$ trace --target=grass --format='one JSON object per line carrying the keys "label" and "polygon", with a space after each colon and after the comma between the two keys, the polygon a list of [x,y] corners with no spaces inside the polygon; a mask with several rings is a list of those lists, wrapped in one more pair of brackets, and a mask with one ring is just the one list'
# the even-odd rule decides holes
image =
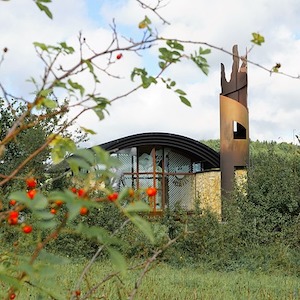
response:
{"label": "grass", "polygon": [[[162,263],[150,271],[146,276],[135,298],[139,300],[161,300],[210,299],[219,300],[244,299],[276,299],[280,300],[287,299],[300,299],[300,279],[295,276],[286,276],[278,274],[265,274],[261,272],[237,271],[227,272],[209,271],[202,267],[188,267],[176,268]],[[115,277],[101,286],[89,299],[126,299],[134,287],[135,283],[140,271],[129,271],[125,276]],[[59,275],[47,280],[52,284],[51,290],[62,299],[67,299],[70,294],[69,288],[74,287],[76,280],[79,276],[85,264],[71,263],[73,264],[57,265],[56,268]],[[81,288],[81,296],[85,293],[88,287],[101,281],[111,270],[107,262],[97,262],[93,267],[91,272]],[[36,299],[37,294],[35,289],[29,286],[22,294],[22,299]]]}

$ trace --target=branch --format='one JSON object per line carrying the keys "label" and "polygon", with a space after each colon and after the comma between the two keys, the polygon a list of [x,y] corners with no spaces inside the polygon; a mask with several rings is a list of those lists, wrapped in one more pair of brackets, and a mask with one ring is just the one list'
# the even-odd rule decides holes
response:
{"label": "branch", "polygon": [[141,6],[143,9],[147,9],[151,10],[154,14],[158,16],[158,18],[162,20],[164,25],[165,24],[172,25],[157,12],[158,8],[159,9],[166,6],[167,5],[162,6],[161,3],[165,0],[157,0],[157,2],[156,6],[152,7],[146,4],[142,1],[140,0],[136,0]]}
{"label": "branch", "polygon": [[140,285],[141,285],[142,281],[146,274],[150,269],[151,264],[156,260],[158,256],[162,254],[163,252],[164,251],[177,241],[180,238],[184,235],[186,234],[185,230],[184,232],[176,237],[176,238],[169,240],[167,244],[166,244],[160,249],[155,252],[152,257],[151,257],[146,261],[145,266],[136,282],[135,281],[135,286],[128,298],[128,300],[132,300],[136,294]]}
{"label": "branch", "polygon": [[[94,263],[96,259],[102,251],[104,249],[105,245],[101,245],[98,249],[97,251],[85,267],[79,278],[76,283],[74,290],[78,290],[83,279],[86,274],[90,269]],[[121,226],[113,232],[111,236],[113,236],[115,235],[129,223],[131,221],[128,219],[126,220],[125,220]],[[104,282],[108,280],[119,273],[119,272],[115,273],[112,273],[115,275],[108,275],[109,278],[104,280]],[[99,286],[95,287],[89,291],[89,295],[98,288],[98,287]],[[74,295],[70,298],[73,299],[74,299]]]}

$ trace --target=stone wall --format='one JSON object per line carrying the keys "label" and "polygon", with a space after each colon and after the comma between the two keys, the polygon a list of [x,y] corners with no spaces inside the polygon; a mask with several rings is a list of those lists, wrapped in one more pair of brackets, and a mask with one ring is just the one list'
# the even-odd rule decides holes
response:
{"label": "stone wall", "polygon": [[221,217],[221,173],[218,169],[216,170],[212,170],[199,173],[195,174],[195,188],[196,196],[199,200],[200,204],[200,208],[204,209],[208,209],[214,212]]}

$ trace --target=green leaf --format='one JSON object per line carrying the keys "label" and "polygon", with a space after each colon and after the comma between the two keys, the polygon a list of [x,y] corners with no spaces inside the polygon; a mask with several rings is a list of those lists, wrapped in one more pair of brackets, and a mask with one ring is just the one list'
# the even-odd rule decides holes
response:
{"label": "green leaf", "polygon": [[86,128],[87,127],[80,126],[81,130],[82,130],[87,133],[90,134],[95,135],[96,133],[94,130]]}
{"label": "green leaf", "polygon": [[127,268],[127,264],[124,256],[117,250],[113,248],[109,247],[107,249],[109,253],[111,261],[115,266],[118,271],[120,271],[123,276],[127,275],[126,274]]}
{"label": "green leaf", "polygon": [[184,95],[182,96],[186,95],[186,93],[180,89],[177,89],[174,91],[180,95]]}
{"label": "green leaf", "polygon": [[56,101],[53,100],[48,98],[44,98],[42,102],[42,105],[48,108],[52,109],[56,107],[57,107],[57,105]]}
{"label": "green leaf", "polygon": [[[45,13],[51,20],[53,17],[53,16],[51,12],[48,7],[40,3],[43,1],[39,0],[36,3],[36,4],[41,11],[45,12]],[[42,2],[47,2],[45,1],[44,1]]]}
{"label": "green leaf", "polygon": [[5,283],[9,286],[16,287],[14,288],[19,289],[21,286],[20,281],[15,278],[11,276],[4,274],[1,272],[0,273],[0,280]]}
{"label": "green leaf", "polygon": [[32,43],[34,44],[34,46],[39,48],[44,51],[47,51],[48,53],[48,46],[46,44],[37,42]]}
{"label": "green leaf", "polygon": [[74,89],[76,89],[80,91],[80,95],[83,96],[85,91],[84,87],[78,83],[77,82],[73,82],[70,78],[68,81],[68,84]]}
{"label": "green leaf", "polygon": [[136,202],[129,203],[124,209],[124,211],[128,213],[145,212],[150,212],[150,207],[143,201],[134,201]]}
{"label": "green leaf", "polygon": [[261,45],[263,45],[261,44],[265,42],[265,41],[264,37],[258,33],[252,33],[253,40],[252,38],[251,42],[253,43],[260,46]]}
{"label": "green leaf", "polygon": [[63,88],[66,89],[67,88],[65,83],[60,81],[55,80],[57,81],[54,82],[54,86],[57,87]]}
{"label": "green leaf", "polygon": [[199,51],[201,55],[211,54],[209,53],[211,53],[211,49],[207,48],[208,49],[204,49],[200,47],[200,51]]}
{"label": "green leaf", "polygon": [[168,46],[174,49],[181,50],[179,51],[184,51],[184,46],[180,43],[177,41],[173,40],[169,40],[166,42]]}
{"label": "green leaf", "polygon": [[190,107],[191,107],[191,104],[189,100],[183,96],[179,96],[179,97],[181,101],[181,102]]}
{"label": "green leaf", "polygon": [[151,227],[150,223],[143,219],[139,216],[138,215],[134,215],[130,217],[130,219],[132,222],[134,224],[139,228],[152,243],[154,242],[154,236],[153,231]]}
{"label": "green leaf", "polygon": [[93,110],[96,114],[98,117],[100,121],[104,119],[105,117],[103,108],[101,106],[99,107],[98,105],[94,107]]}
{"label": "green leaf", "polygon": [[63,42],[59,43],[59,44],[64,51],[65,53],[70,54],[74,53],[75,51],[73,47],[67,45],[66,42]]}
{"label": "green leaf", "polygon": [[119,245],[124,243],[119,239],[117,237],[111,236],[111,234],[109,231],[102,227],[96,226],[87,226],[82,223],[81,223],[77,226],[76,231],[79,233],[90,239],[96,238],[101,244],[106,245]]}

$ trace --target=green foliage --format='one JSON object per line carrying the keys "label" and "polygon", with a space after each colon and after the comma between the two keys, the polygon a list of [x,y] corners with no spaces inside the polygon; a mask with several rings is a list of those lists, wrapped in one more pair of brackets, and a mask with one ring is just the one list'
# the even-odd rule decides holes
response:
{"label": "green foliage", "polygon": [[198,51],[198,53],[196,52],[190,56],[191,60],[198,66],[205,75],[208,75],[209,70],[209,66],[205,57],[202,56],[205,55],[212,53],[210,49],[203,49],[201,46]]}
{"label": "green foliage", "polygon": [[260,46],[265,42],[265,38],[261,35],[258,33],[252,33],[253,40],[252,38],[251,42],[253,43]]}
{"label": "green foliage", "polygon": [[51,19],[53,18],[52,12],[50,10],[47,6],[42,3],[50,3],[53,1],[51,0],[35,0],[35,2],[38,8],[42,11]]}
{"label": "green foliage", "polygon": [[138,68],[134,68],[134,69],[131,74],[131,80],[133,81],[135,76],[139,76],[141,79],[142,83],[142,87],[146,89],[147,88],[153,83],[156,84],[157,82],[157,80],[152,76],[148,76],[148,72],[143,68],[144,69]]}

